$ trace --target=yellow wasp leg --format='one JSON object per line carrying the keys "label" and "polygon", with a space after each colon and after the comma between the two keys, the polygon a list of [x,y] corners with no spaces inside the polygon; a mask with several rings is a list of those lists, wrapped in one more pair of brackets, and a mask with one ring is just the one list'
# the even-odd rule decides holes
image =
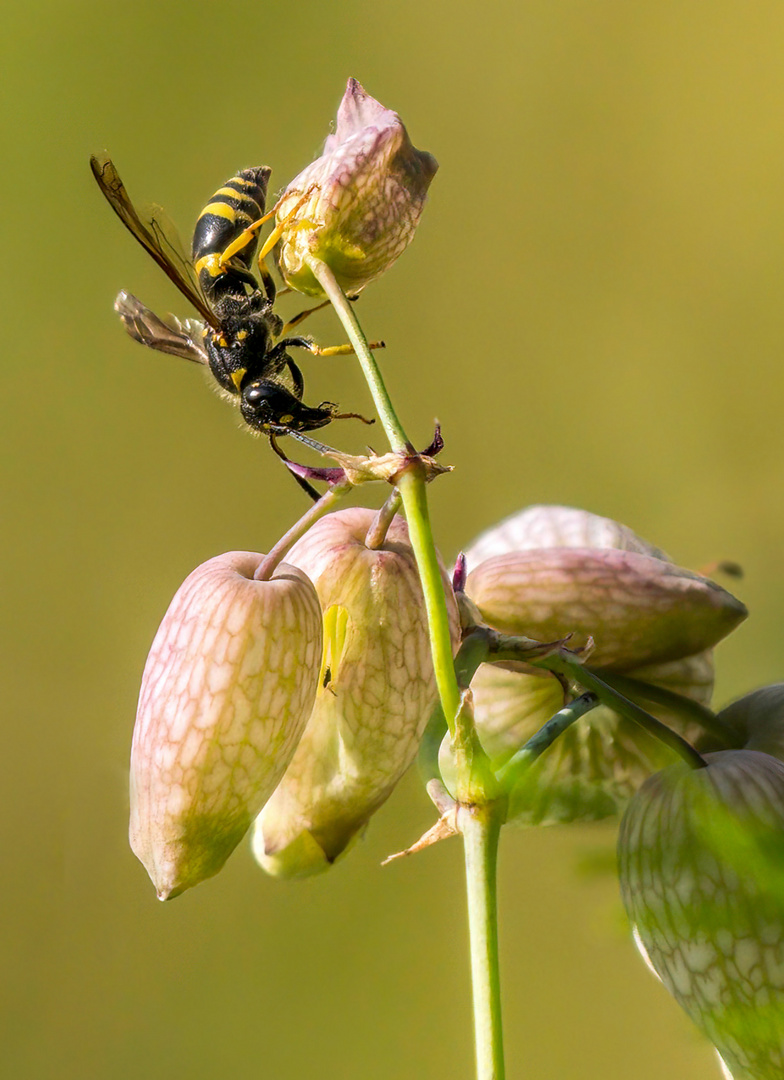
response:
{"label": "yellow wasp leg", "polygon": [[277,206],[268,213],[255,221],[236,237],[228,247],[220,254],[219,265],[223,267],[227,266],[232,258],[241,252],[252,242],[261,226],[269,220],[276,214]]}
{"label": "yellow wasp leg", "polygon": [[[220,265],[225,267],[233,257],[244,250],[254,239],[261,226],[275,216],[283,200],[281,199],[270,211],[243,230],[222,253],[220,257]],[[275,238],[270,245],[270,237],[268,239],[259,255],[260,262],[266,256],[279,239],[283,229],[293,215],[297,212],[313,192],[312,186],[304,193],[281,223],[277,225],[272,234]]]}
{"label": "yellow wasp leg", "polygon": [[[290,212],[275,226],[266,239],[259,252],[257,260],[260,275],[263,279],[270,274],[264,260],[281,238],[285,230],[292,227],[289,223],[309,197],[314,189],[312,185],[296,203]],[[316,228],[315,224],[306,220],[295,224],[293,228],[297,230]]]}
{"label": "yellow wasp leg", "polygon": [[[351,344],[347,344],[329,347],[323,347],[315,344],[311,344],[308,349],[313,355],[327,357],[352,354],[355,350]],[[385,348],[385,341],[369,342],[369,348],[372,350]]]}

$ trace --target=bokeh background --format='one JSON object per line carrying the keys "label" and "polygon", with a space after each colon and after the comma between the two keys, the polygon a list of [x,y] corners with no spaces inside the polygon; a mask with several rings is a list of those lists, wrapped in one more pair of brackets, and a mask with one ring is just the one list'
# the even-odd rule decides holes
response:
{"label": "bokeh background", "polygon": [[[461,853],[455,842],[382,870],[380,859],[414,840],[434,816],[412,773],[348,859],[323,878],[287,886],[264,877],[242,846],[218,878],[163,906],[126,845],[126,767],[137,689],[147,648],[174,589],[197,563],[227,548],[266,550],[304,507],[303,497],[262,443],[250,439],[193,366],[143,350],[125,337],[111,309],[116,290],[127,287],[156,309],[187,313],[179,296],[111,214],[88,174],[89,152],[109,148],[134,198],[161,201],[186,235],[209,194],[238,167],[269,162],[280,186],[317,153],[350,74],[404,117],[415,144],[434,152],[441,165],[416,243],[359,305],[368,334],[388,340],[383,369],[410,434],[425,446],[438,416],[456,472],[432,486],[432,514],[445,558],[498,518],[534,500],[574,504],[620,519],[691,567],[731,557],[747,570],[737,589],[753,615],[719,651],[718,703],[783,675],[784,364],[784,9],[778,0],[546,0],[247,3],[32,0],[3,12],[2,294],[5,300],[0,406],[2,528],[0,829],[2,833],[2,1074],[12,1080],[336,1077],[340,1080],[467,1079],[473,1074]],[[627,937],[612,871],[614,824],[507,834],[501,851],[501,926],[509,1079],[718,1077],[711,1052],[640,963]],[[367,410],[369,399],[351,360],[305,361],[308,398]],[[334,316],[324,312],[307,325],[322,342],[343,340]],[[345,449],[360,450],[367,432],[346,423],[332,431]]]}

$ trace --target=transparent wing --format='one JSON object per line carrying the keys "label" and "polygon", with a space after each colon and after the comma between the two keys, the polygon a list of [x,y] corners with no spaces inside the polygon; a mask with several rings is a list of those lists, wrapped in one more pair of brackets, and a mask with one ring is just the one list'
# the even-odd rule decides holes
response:
{"label": "transparent wing", "polygon": [[171,315],[164,320],[145,306],[134,296],[122,290],[115,301],[115,309],[119,315],[128,334],[135,340],[148,347],[204,365],[208,365],[208,356],[201,343],[203,324],[195,320],[186,320],[182,322]]}
{"label": "transparent wing", "polygon": [[202,293],[191,261],[186,255],[176,230],[161,208],[155,205],[150,205],[137,210],[129,198],[127,191],[111,159],[105,154],[91,157],[91,168],[97,182],[107,200],[122,222],[207,322],[216,329],[219,325]]}

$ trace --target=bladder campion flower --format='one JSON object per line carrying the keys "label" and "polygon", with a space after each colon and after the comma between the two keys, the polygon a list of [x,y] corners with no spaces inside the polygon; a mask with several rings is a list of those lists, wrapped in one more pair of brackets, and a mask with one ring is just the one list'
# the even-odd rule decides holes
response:
{"label": "bladder campion flower", "polygon": [[[288,559],[305,571],[315,584],[324,614],[324,657],[314,710],[289,768],[255,823],[253,850],[260,864],[271,873],[290,877],[316,873],[329,867],[389,795],[414,758],[437,695],[422,594],[406,523],[396,516],[379,548],[368,547],[365,540],[375,515],[369,509],[357,508],[336,512],[322,519],[290,551]],[[445,575],[454,638],[458,631],[454,600]]]}
{"label": "bladder campion flower", "polygon": [[215,557],[194,570],[176,593],[156,635],[144,670],[131,756],[131,846],[147,870],[162,901],[171,898],[219,871],[280,779],[293,754],[314,702],[322,648],[321,612],[314,587],[302,571],[282,563],[268,582],[253,579],[263,556],[249,552],[231,552]]}
{"label": "bladder campion flower", "polygon": [[[589,664],[669,689],[708,705],[714,681],[710,648],[746,617],[743,605],[714,582],[673,565],[662,552],[620,524],[581,510],[555,506],[535,506],[524,510],[483,535],[465,551],[470,570],[465,591],[488,623],[500,630],[546,641],[574,634],[569,646],[595,641]],[[522,801],[512,809],[521,820],[538,823],[603,817],[616,812],[647,775],[667,762],[667,751],[634,724],[602,706],[576,722],[532,768]],[[551,675],[518,665],[482,665],[472,682],[477,730],[492,759],[502,762],[563,705],[563,687]],[[645,703],[691,741],[698,739],[703,729]]]}
{"label": "bladder campion flower", "polygon": [[734,1080],[779,1080],[784,1074],[784,763],[778,757],[752,748],[759,745],[781,748],[784,743],[784,685],[780,684],[749,694],[719,714],[719,719],[749,736],[744,748],[705,755],[707,767],[695,770],[676,765],[650,778],[629,802],[619,833],[618,854],[622,896],[637,944],[646,962],[716,1048]]}
{"label": "bladder campion flower", "polygon": [[282,235],[275,253],[280,271],[289,286],[310,296],[324,295],[306,260],[312,256],[328,264],[344,291],[355,294],[386,271],[410,244],[423,209],[426,193],[438,166],[431,154],[415,149],[399,116],[371,97],[355,79],[350,79],[338,112],[336,131],[325,140],[324,152],[290,183],[279,203],[276,220]]}

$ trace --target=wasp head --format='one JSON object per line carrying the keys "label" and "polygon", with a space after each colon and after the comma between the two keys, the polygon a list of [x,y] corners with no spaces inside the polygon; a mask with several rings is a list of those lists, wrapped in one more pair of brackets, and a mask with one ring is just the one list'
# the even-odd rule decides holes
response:
{"label": "wasp head", "polygon": [[255,430],[283,434],[293,431],[311,431],[327,425],[334,417],[337,408],[331,403],[326,402],[316,408],[307,406],[281,384],[261,377],[249,382],[242,388],[240,406],[242,415],[247,424]]}

